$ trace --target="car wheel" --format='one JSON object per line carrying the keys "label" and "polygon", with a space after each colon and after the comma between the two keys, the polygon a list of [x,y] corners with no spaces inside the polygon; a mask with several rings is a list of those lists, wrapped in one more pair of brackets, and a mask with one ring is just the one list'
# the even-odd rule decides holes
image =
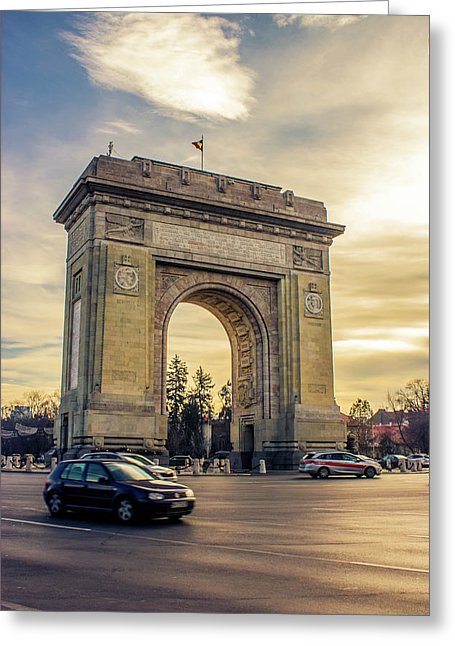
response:
{"label": "car wheel", "polygon": [[324,467],[323,467],[319,469],[318,474],[319,478],[321,478],[325,479],[329,477],[330,473],[328,468]]}
{"label": "car wheel", "polygon": [[116,519],[125,524],[129,524],[133,522],[136,518],[136,511],[133,503],[130,499],[126,498],[121,498],[117,503],[115,507],[115,515]]}
{"label": "car wheel", "polygon": [[373,468],[375,467],[367,467],[364,473],[367,478],[374,478],[375,474],[376,476],[376,470]]}
{"label": "car wheel", "polygon": [[64,503],[61,495],[57,493],[54,493],[50,495],[47,503],[50,514],[54,517],[59,517],[63,515],[65,511]]}

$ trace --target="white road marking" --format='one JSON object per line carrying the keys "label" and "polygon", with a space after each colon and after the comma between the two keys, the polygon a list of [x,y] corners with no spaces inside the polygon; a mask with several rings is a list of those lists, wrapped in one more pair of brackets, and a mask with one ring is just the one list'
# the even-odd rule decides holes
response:
{"label": "white road marking", "polygon": [[91,532],[94,530],[87,528],[83,528],[64,525],[59,525],[52,523],[47,523],[35,521],[31,521],[19,519],[2,517],[1,520],[4,521],[14,522],[24,524],[35,525],[39,526],[57,528],[62,529],[66,529],[85,532]]}
{"label": "white road marking", "polygon": [[53,528],[76,530],[110,535],[123,538],[132,538],[154,542],[195,547],[238,552],[243,553],[263,555],[308,560],[313,560],[366,567],[396,570],[398,571],[428,574],[429,570],[382,564],[344,560],[325,557],[318,557],[310,555],[295,554],[268,550],[264,550],[206,543],[199,543],[192,541],[186,541],[167,538],[159,538],[133,534],[108,532],[109,531],[67,526],[49,524],[32,521],[23,521],[19,519],[15,519],[1,518],[7,521],[37,525]]}
{"label": "white road marking", "polygon": [[412,537],[425,539],[429,539],[429,536],[425,535],[414,535],[410,534],[412,535],[407,535],[408,537]]}
{"label": "white road marking", "polygon": [[9,602],[1,601],[1,605],[2,609],[8,610],[19,611],[37,611],[37,609]]}
{"label": "white road marking", "polygon": [[[360,508],[355,509],[343,508],[328,508],[312,507],[310,511],[315,511],[338,512],[349,512],[362,513],[368,511]],[[395,513],[405,516],[419,516],[428,517],[430,513],[414,512],[401,512],[398,510],[396,510]],[[387,510],[387,513],[393,513],[393,510]]]}

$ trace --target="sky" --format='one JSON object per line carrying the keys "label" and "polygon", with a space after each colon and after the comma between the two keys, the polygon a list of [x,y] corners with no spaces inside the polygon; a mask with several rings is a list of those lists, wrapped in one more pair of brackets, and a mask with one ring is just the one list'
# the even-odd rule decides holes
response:
{"label": "sky", "polygon": [[[387,395],[414,378],[428,378],[428,247],[429,243],[428,146],[428,19],[424,16],[329,16],[268,13],[45,12],[11,11],[3,13],[2,126],[2,404],[19,398],[29,389],[52,391],[60,386],[66,244],[64,228],[52,221],[52,214],[92,157],[106,153],[109,140],[114,142],[114,155],[127,159],[135,155],[199,168],[200,156],[191,143],[204,134],[206,170],[281,186],[304,197],[324,201],[331,222],[347,225],[345,234],[335,240],[331,249],[332,320],[336,401],[346,413],[357,398],[367,399],[374,409],[387,406]],[[229,343],[220,323],[203,309],[188,304],[178,306],[170,326],[169,357],[176,353],[187,362],[191,376],[199,365],[212,374],[218,390],[230,378]]]}

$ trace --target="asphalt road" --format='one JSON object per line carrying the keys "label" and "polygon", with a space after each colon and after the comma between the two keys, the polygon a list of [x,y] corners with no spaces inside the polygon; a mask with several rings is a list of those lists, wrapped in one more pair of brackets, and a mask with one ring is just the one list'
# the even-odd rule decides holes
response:
{"label": "asphalt road", "polygon": [[129,527],[118,526],[108,518],[68,514],[64,519],[50,519],[42,499],[44,474],[2,473],[2,610],[242,613],[425,615],[429,614],[429,474],[386,474],[373,480],[331,477],[327,480],[313,480],[293,472],[258,476],[183,477],[180,481],[194,488],[198,502],[194,513],[178,524],[157,520]]}

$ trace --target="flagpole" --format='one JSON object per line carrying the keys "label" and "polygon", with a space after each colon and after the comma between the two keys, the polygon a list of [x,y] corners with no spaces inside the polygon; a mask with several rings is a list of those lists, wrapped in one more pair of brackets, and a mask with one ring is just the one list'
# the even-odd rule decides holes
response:
{"label": "flagpole", "polygon": [[202,152],[201,161],[201,170],[204,170],[204,139],[202,134],[201,137],[202,145],[201,154]]}

